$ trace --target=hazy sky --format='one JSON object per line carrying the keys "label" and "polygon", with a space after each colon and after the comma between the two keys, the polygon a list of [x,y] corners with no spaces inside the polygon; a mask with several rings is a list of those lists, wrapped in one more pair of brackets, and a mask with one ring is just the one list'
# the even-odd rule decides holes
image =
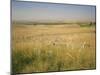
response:
{"label": "hazy sky", "polygon": [[73,21],[75,22],[80,21],[78,22],[82,21],[80,22],[89,21],[95,21],[95,6],[89,6],[77,5],[61,4],[57,4],[45,3],[31,2],[27,2],[13,1],[12,4],[12,20],[19,21],[31,21],[35,22],[33,21],[42,22],[49,22],[47,21],[52,22],[59,22],[57,21],[61,22],[66,21],[66,22]]}

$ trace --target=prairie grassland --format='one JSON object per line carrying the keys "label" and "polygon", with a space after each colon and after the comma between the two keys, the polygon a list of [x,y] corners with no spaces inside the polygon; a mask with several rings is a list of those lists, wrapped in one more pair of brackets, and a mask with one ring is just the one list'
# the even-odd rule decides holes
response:
{"label": "prairie grassland", "polygon": [[95,38],[95,27],[81,27],[77,25],[13,25],[12,28],[12,71],[15,73],[22,73],[39,72],[56,71],[72,70],[89,69],[95,69],[96,67],[95,51],[96,47],[95,46],[96,42]]}

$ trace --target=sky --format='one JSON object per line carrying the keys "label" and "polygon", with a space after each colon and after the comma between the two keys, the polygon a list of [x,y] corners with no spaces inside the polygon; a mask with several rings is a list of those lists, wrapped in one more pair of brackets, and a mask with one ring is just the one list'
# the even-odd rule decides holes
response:
{"label": "sky", "polygon": [[33,2],[19,1],[15,1],[13,0],[12,3],[12,20],[15,21],[25,21],[40,22],[92,22],[90,21],[95,22],[95,15],[96,17],[95,12],[96,14],[95,8],[96,10],[95,6],[83,5],[79,5],[63,4],[51,3],[37,2]]}

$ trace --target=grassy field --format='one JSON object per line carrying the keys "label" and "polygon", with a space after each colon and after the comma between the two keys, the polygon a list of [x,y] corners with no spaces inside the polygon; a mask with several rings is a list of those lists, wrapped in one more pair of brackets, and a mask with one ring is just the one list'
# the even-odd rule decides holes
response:
{"label": "grassy field", "polygon": [[12,25],[12,71],[15,73],[22,73],[39,72],[56,71],[73,70],[94,69],[96,68],[95,53],[96,45],[95,47],[96,42],[95,38],[95,28],[94,26],[86,27],[80,27],[80,26],[76,24],[64,25],[20,25],[20,24],[18,25],[14,24],[16,25]]}

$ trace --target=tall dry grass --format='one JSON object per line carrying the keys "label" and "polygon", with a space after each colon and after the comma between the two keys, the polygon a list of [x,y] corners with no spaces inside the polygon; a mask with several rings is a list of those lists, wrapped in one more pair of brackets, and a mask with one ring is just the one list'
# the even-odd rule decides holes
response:
{"label": "tall dry grass", "polygon": [[93,27],[80,27],[76,25],[75,27],[71,26],[72,27],[68,26],[68,27],[65,25],[51,25],[53,26],[47,25],[48,26],[42,25],[36,25],[38,26],[30,25],[13,25],[12,32],[12,69],[13,73],[21,73],[38,72],[56,71],[72,70],[95,69],[96,65],[95,58],[95,28]]}

